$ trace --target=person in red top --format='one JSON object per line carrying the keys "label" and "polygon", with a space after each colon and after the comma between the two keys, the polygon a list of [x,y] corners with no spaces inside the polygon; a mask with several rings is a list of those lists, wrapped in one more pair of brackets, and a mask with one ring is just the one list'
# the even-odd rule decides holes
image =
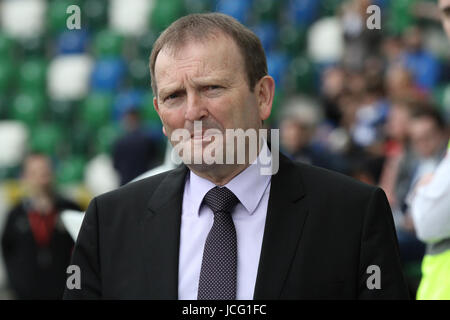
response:
{"label": "person in red top", "polygon": [[59,216],[62,211],[66,209],[81,210],[77,205],[61,197],[55,193],[52,184],[52,173],[50,160],[46,155],[38,154],[29,154],[24,161],[22,180],[26,191],[23,198],[10,212],[2,236],[2,251],[7,273],[8,283],[15,299],[61,299],[65,287],[66,269],[69,264],[74,242],[64,227]]}

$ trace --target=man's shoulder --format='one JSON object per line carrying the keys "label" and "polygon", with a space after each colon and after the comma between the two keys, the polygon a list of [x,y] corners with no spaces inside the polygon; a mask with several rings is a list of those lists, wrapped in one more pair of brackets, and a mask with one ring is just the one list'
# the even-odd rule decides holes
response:
{"label": "man's shoulder", "polygon": [[348,196],[349,194],[356,195],[370,195],[379,187],[364,183],[356,179],[341,173],[327,169],[299,162],[293,162],[293,169],[290,170],[296,172],[293,176],[297,176],[301,178],[302,182],[307,193],[309,192],[321,194],[330,192],[336,195],[341,196],[339,195]]}
{"label": "man's shoulder", "polygon": [[147,202],[155,191],[168,176],[175,174],[180,173],[180,168],[176,168],[133,182],[131,182],[114,190],[107,192],[96,197],[98,202],[115,203],[119,202],[130,201],[136,203],[141,201],[145,201]]}

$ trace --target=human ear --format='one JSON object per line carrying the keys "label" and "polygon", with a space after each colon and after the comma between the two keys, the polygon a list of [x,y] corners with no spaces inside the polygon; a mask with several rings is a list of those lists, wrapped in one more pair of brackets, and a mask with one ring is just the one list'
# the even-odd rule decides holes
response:
{"label": "human ear", "polygon": [[270,116],[274,97],[275,89],[275,84],[274,80],[271,76],[267,75],[258,81],[255,87],[255,92],[258,102],[258,109],[261,120],[266,120]]}

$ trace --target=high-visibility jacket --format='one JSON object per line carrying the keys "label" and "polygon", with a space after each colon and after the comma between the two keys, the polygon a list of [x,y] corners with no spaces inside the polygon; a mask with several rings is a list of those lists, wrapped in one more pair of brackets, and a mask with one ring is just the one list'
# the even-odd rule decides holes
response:
{"label": "high-visibility jacket", "polygon": [[[416,298],[419,300],[450,300],[450,238],[448,238],[432,244],[428,244],[426,254],[422,262],[422,278],[418,289]],[[449,156],[450,154],[450,142],[449,140],[448,149]]]}
{"label": "high-visibility jacket", "polygon": [[417,293],[417,300],[450,300],[450,238],[431,245],[427,248],[427,252],[422,261],[422,278]]}

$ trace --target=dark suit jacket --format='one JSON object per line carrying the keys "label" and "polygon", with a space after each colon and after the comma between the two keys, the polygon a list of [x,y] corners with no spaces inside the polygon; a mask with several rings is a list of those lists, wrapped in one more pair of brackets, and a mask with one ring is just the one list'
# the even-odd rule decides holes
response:
{"label": "dark suit jacket", "polygon": [[[364,184],[340,174],[316,167],[292,162],[280,154],[280,165],[278,173],[272,177],[266,223],[254,295],[254,299],[408,299],[407,287],[400,264],[397,241],[391,212],[384,192],[379,188]],[[178,299],[178,264],[182,199],[187,168],[183,165],[176,169],[133,183],[95,198],[89,205],[74,251],[72,262],[81,268],[81,289],[65,290],[65,299],[103,298],[108,299]],[[374,271],[366,272],[370,264],[380,267],[381,289],[368,289],[367,281]],[[198,249],[203,251],[203,244],[199,244]]]}

